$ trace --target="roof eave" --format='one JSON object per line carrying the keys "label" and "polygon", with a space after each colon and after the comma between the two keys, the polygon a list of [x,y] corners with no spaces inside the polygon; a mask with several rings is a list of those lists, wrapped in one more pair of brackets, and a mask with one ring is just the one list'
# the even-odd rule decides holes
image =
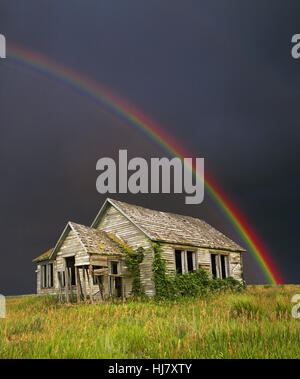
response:
{"label": "roof eave", "polygon": [[235,249],[227,247],[217,247],[204,245],[187,243],[185,242],[178,242],[155,239],[152,239],[150,238],[152,242],[157,243],[169,244],[174,245],[190,246],[196,248],[208,249],[213,250],[227,251],[229,252],[244,253],[248,251],[242,248],[240,249]]}

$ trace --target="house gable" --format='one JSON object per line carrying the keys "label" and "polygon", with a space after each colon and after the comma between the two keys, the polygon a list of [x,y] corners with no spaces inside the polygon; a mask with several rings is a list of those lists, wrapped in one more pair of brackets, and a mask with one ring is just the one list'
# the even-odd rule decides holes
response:
{"label": "house gable", "polygon": [[93,223],[91,227],[96,227],[101,221],[110,204],[116,209],[151,241],[173,244],[178,244],[200,248],[224,250],[234,252],[245,252],[246,250],[219,231],[204,221],[198,218],[178,214],[150,209],[135,205],[111,199],[107,199]]}
{"label": "house gable", "polygon": [[155,296],[155,287],[152,278],[153,257],[154,255],[150,238],[130,220],[108,199],[100,211],[92,225],[93,227],[114,235],[124,242],[134,250],[140,247],[144,248],[144,259],[140,266],[141,280],[147,296]]}

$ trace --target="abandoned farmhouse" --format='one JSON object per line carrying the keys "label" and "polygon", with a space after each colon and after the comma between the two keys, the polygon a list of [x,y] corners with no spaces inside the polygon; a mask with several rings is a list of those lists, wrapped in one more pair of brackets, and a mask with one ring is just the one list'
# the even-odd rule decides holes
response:
{"label": "abandoned farmhouse", "polygon": [[162,256],[171,275],[176,272],[180,274],[193,271],[201,267],[207,270],[212,277],[219,278],[233,277],[238,280],[242,280],[243,273],[242,254],[245,250],[223,234],[205,222],[197,218],[153,210],[110,199],[107,199],[90,227],[71,222],[67,224],[55,247],[32,261],[37,264],[37,294],[65,295],[68,299],[69,295],[76,295],[78,299],[86,299],[88,295],[92,301],[98,297],[116,296],[121,297],[129,297],[132,289],[132,279],[126,266],[124,249],[131,251],[143,248],[144,258],[140,265],[140,279],[147,296],[151,297],[155,296],[155,286],[152,279],[152,269],[154,254],[152,243],[156,242],[160,244],[162,251]]}

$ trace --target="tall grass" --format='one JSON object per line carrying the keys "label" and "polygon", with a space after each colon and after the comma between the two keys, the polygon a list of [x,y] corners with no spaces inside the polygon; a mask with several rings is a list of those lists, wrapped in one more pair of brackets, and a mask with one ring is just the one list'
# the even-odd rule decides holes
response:
{"label": "tall grass", "polygon": [[129,301],[123,304],[110,302],[94,305],[83,304],[75,305],[59,304],[56,298],[32,296],[7,299],[7,318],[0,321],[0,358],[177,358],[300,358],[300,320],[293,319],[291,315],[292,304],[291,299],[293,295],[300,292],[300,286],[272,287],[255,286],[240,293],[227,292],[200,298],[158,302],[153,300]]}

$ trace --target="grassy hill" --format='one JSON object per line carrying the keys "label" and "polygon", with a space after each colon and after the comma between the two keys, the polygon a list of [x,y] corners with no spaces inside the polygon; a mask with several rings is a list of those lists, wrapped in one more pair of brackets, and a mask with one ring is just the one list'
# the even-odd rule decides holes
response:
{"label": "grassy hill", "polygon": [[7,319],[0,319],[0,358],[173,358],[300,358],[300,319],[294,319],[291,314],[292,306],[291,297],[300,292],[300,286],[253,286],[241,293],[224,293],[212,294],[205,298],[193,299],[184,299],[176,302],[168,301],[158,303],[153,300],[136,302],[130,301],[123,304],[110,302],[96,305],[83,304],[73,305],[58,304],[55,298],[48,297],[26,296],[7,299]]}

